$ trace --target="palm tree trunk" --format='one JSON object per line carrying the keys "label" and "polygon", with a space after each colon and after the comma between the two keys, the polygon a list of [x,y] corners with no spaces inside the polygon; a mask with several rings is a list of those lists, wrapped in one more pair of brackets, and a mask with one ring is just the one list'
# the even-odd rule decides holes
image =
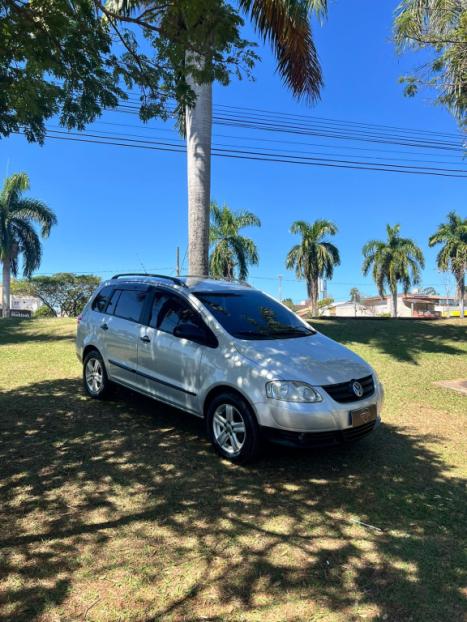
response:
{"label": "palm tree trunk", "polygon": [[2,295],[2,317],[7,319],[10,315],[10,290],[11,268],[11,261],[10,257],[6,257],[3,262],[3,278],[2,282],[3,286]]}
{"label": "palm tree trunk", "polygon": [[460,319],[464,319],[464,312],[465,284],[465,276],[463,272],[459,275],[458,283],[459,301],[459,303]]}
{"label": "palm tree trunk", "polygon": [[397,289],[392,291],[392,316],[393,318],[397,318]]}
{"label": "palm tree trunk", "polygon": [[[210,192],[211,156],[212,124],[212,84],[208,83],[200,85],[189,77],[188,82],[196,96],[196,102],[193,108],[186,107],[186,133],[188,188],[188,233],[189,255],[189,273],[195,275],[207,275],[209,271],[208,261],[209,243]],[[187,52],[187,62],[193,64],[193,56],[192,52]],[[199,58],[196,62],[201,66],[201,62]]]}
{"label": "palm tree trunk", "polygon": [[311,290],[312,312],[312,316],[314,317],[318,317],[318,290],[319,286],[318,284],[318,280],[313,279],[311,283]]}

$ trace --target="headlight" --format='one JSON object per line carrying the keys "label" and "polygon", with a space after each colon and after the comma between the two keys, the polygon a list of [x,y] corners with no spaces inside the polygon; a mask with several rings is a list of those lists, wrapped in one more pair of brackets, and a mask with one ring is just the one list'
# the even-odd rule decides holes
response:
{"label": "headlight", "polygon": [[314,403],[323,401],[321,395],[311,386],[305,383],[297,381],[273,381],[266,384],[266,395],[270,398],[283,401],[305,403]]}

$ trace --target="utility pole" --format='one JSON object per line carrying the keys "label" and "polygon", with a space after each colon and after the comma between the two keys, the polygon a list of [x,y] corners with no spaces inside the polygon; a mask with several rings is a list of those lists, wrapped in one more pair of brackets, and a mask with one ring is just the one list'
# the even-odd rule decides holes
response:
{"label": "utility pole", "polygon": [[282,275],[278,275],[278,285],[279,299],[282,303]]}
{"label": "utility pole", "polygon": [[180,250],[178,245],[176,248],[176,275],[177,277],[180,276]]}

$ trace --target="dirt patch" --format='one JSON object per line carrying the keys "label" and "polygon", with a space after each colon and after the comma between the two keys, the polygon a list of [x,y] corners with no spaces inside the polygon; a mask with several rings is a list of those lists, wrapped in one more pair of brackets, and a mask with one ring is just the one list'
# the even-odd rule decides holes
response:
{"label": "dirt patch", "polygon": [[458,379],[460,380],[440,381],[432,383],[437,386],[455,391],[464,395],[467,395],[467,380],[463,379]]}

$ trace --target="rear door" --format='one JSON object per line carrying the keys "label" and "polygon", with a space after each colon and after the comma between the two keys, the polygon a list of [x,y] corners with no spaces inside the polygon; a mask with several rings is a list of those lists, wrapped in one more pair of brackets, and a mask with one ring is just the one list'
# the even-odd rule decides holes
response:
{"label": "rear door", "polygon": [[105,333],[106,351],[106,357],[110,378],[135,388],[144,388],[143,379],[137,374],[138,360],[138,348],[141,326],[141,319],[148,296],[148,290],[147,286],[138,287],[136,284],[129,287],[117,288],[114,293],[107,308],[101,329]]}
{"label": "rear door", "polygon": [[174,336],[175,329],[183,324],[195,324],[210,332],[196,310],[182,297],[165,290],[156,290],[149,312],[147,326],[140,342],[138,358],[139,371],[145,375],[147,389],[150,393],[186,410],[198,413],[197,396],[200,384],[200,364],[204,353],[210,350],[209,345]]}

